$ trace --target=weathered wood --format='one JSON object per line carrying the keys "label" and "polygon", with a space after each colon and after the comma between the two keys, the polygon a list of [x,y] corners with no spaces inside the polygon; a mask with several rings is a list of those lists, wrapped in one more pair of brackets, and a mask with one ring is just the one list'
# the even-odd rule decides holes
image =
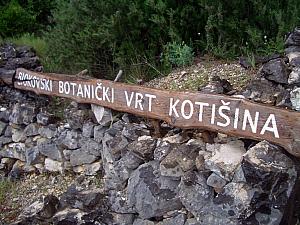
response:
{"label": "weathered wood", "polygon": [[141,86],[131,85],[104,80],[94,79],[85,79],[67,75],[35,73],[24,69],[18,69],[16,75],[16,82],[13,84],[16,88],[35,92],[37,94],[44,94],[69,98],[81,103],[90,103],[99,105],[119,111],[131,113],[150,118],[163,120],[174,126],[185,128],[201,128],[209,130],[257,140],[266,140],[284,147],[287,151],[300,158],[300,114],[297,112],[286,110],[255,103],[242,99],[219,95],[215,95],[192,92],[178,92],[154,89]]}

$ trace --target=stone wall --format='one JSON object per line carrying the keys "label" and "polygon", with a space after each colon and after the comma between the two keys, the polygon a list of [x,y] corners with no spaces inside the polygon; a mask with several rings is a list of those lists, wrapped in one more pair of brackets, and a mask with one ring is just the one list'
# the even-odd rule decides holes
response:
{"label": "stone wall", "polygon": [[[64,110],[64,120],[58,118],[57,109],[49,106],[55,99],[24,92],[5,86],[0,86],[0,170],[4,176],[17,180],[23,173],[69,172],[87,175],[103,174],[103,189],[83,191],[73,186],[62,196],[47,196],[24,210],[16,224],[84,224],[185,225],[236,225],[240,224],[259,225],[296,225],[297,191],[299,180],[299,161],[289,155],[281,148],[264,141],[260,142],[197,130],[184,130],[170,127],[162,122],[163,137],[154,137],[152,125],[148,121],[133,115],[113,113],[106,109],[99,119],[99,107],[71,102]],[[286,60],[280,58],[267,62],[262,68],[257,79],[264,82],[251,82],[243,95],[257,101],[266,102],[273,100],[272,104],[284,102],[283,106],[298,108],[290,94],[297,88],[299,83],[289,83],[291,74]],[[283,100],[279,101],[275,92],[266,96],[259,85],[266,84],[271,87],[278,88],[285,94]],[[211,92],[222,89],[223,81],[215,78],[204,90]],[[278,67],[286,68],[278,75]]]}

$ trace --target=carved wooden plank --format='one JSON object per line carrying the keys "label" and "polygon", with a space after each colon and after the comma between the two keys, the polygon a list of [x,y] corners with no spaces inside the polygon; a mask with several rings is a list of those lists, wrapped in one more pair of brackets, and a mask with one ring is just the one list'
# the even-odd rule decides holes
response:
{"label": "carved wooden plank", "polygon": [[19,89],[31,91],[36,93],[69,98],[81,103],[91,103],[96,104],[116,110],[131,113],[150,118],[163,120],[174,126],[185,128],[202,128],[227,134],[259,140],[266,140],[284,147],[287,151],[300,158],[300,114],[296,112],[277,108],[255,103],[242,99],[219,95],[205,94],[193,92],[178,92],[154,89],[141,86],[118,83],[106,80],[94,79],[84,79],[73,76],[54,74],[45,74],[33,72],[23,69],[18,69],[16,75],[14,86]]}

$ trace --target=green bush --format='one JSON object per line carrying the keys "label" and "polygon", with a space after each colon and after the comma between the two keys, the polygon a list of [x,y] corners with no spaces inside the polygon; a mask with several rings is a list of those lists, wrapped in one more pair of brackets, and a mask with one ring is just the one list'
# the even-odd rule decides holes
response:
{"label": "green bush", "polygon": [[192,64],[194,58],[194,54],[192,48],[188,46],[183,42],[182,43],[174,42],[170,42],[172,43],[167,43],[164,47],[164,51],[162,55],[162,61],[167,64],[170,64],[172,68],[173,67],[180,67],[190,65]]}
{"label": "green bush", "polygon": [[[192,0],[188,1],[170,0],[112,0],[102,1],[74,0],[70,1],[58,0],[58,6],[54,13],[54,20],[55,26],[46,36],[46,41],[49,45],[49,67],[52,72],[61,72],[74,73],[87,68],[94,76],[107,78],[116,74],[119,69],[124,69],[126,77],[137,77],[137,71],[144,73],[142,77],[148,79],[153,75],[162,74],[170,68],[170,64],[178,66],[190,63],[191,51],[187,46],[178,46],[171,52],[170,47],[175,43],[189,43],[193,48],[196,54],[210,53],[217,57],[232,58],[240,55],[267,54],[283,50],[283,35],[299,24],[300,6],[300,0],[251,0],[247,1],[235,0],[230,1],[218,0]],[[187,55],[177,56],[182,50]],[[168,60],[161,60],[162,53]]]}
{"label": "green bush", "polygon": [[34,16],[30,14],[23,8],[20,5],[16,0],[13,0],[8,4],[1,9],[0,16],[0,36],[5,37],[16,35],[20,34],[18,33],[23,33],[31,29],[35,22],[35,16]]}
{"label": "green bush", "polygon": [[12,0],[8,1],[0,1],[0,34],[1,38],[14,37],[20,36],[25,33],[40,33],[48,27],[52,22],[51,18],[52,16],[51,11],[55,5],[55,1],[49,0]]}

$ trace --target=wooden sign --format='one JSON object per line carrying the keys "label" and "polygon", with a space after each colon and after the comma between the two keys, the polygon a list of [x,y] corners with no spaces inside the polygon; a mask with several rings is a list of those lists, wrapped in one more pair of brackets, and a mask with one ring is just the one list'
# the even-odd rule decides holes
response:
{"label": "wooden sign", "polygon": [[80,103],[90,103],[99,105],[119,111],[131,113],[150,118],[163,120],[174,126],[184,128],[203,128],[209,130],[252,139],[261,140],[266,140],[284,147],[287,151],[300,158],[300,113],[254,103],[247,100],[220,95],[204,94],[197,92],[178,92],[148,88],[143,86],[131,85],[104,80],[96,79],[86,79],[73,76],[54,74],[46,74],[33,72],[23,69],[18,69],[15,76],[14,86],[19,89],[32,91],[38,94],[43,94],[68,98],[72,99]]}

